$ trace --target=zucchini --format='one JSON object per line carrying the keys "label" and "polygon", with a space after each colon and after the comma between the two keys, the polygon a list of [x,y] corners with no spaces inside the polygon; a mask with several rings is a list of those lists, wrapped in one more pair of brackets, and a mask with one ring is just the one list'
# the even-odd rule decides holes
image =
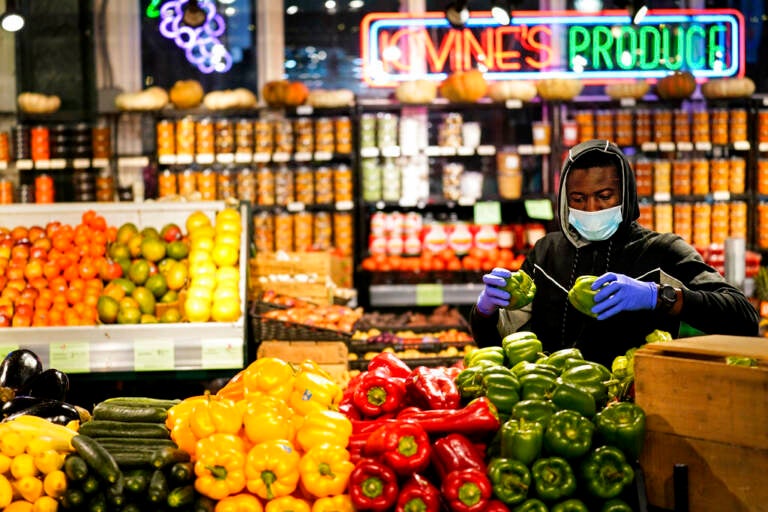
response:
{"label": "zucchini", "polygon": [[110,448],[109,451],[112,456],[115,460],[120,468],[128,469],[135,468],[151,469],[152,465],[153,452],[145,451],[131,451],[126,448]]}
{"label": "zucchini", "polygon": [[189,484],[181,487],[174,488],[169,492],[166,500],[169,507],[174,508],[180,508],[189,506],[194,502],[195,494],[194,485]]}
{"label": "zucchini", "polygon": [[126,503],[121,509],[120,507],[120,512],[143,512],[141,505],[137,503]]}
{"label": "zucchini", "polygon": [[82,481],[81,488],[85,494],[92,494],[99,490],[100,486],[99,478],[94,474],[91,473]]}
{"label": "zucchini", "polygon": [[151,475],[151,471],[147,469],[135,469],[128,472],[124,473],[125,481],[125,487],[126,491],[137,494],[141,494],[146,491]]}
{"label": "zucchini", "polygon": [[181,485],[189,483],[195,479],[194,466],[193,462],[177,462],[169,469],[169,479],[175,484]]}
{"label": "zucchini", "polygon": [[76,434],[71,441],[72,445],[78,455],[106,481],[113,484],[117,482],[122,475],[119,467],[116,461],[108,451],[104,447],[100,445],[96,439],[84,434]]}
{"label": "zucchini", "polygon": [[125,482],[124,477],[121,472],[119,479],[114,483],[105,489],[105,495],[107,503],[110,505],[110,508],[120,508],[125,502],[124,492],[125,486]]}
{"label": "zucchini", "polygon": [[82,490],[74,488],[68,488],[61,497],[60,502],[63,508],[66,509],[73,510],[81,508],[85,503],[85,495]]}
{"label": "zucchini", "polygon": [[164,447],[174,447],[178,446],[172,440],[168,439],[142,438],[110,437],[97,437],[99,443],[104,446],[124,449],[129,450],[152,451]]}
{"label": "zucchini", "polygon": [[190,454],[185,450],[175,447],[162,447],[155,450],[152,459],[152,465],[157,468],[163,468],[171,464],[179,462],[186,462],[190,460]]}
{"label": "zucchini", "polygon": [[147,397],[127,397],[124,396],[120,397],[113,397],[106,399],[100,403],[123,405],[121,406],[138,407],[152,406],[155,407],[162,407],[167,409],[181,402],[179,399],[162,399]]}
{"label": "zucchini", "polygon": [[95,438],[102,437],[152,438],[166,439],[170,439],[170,432],[166,426],[162,423],[142,422],[128,422],[109,420],[91,420],[81,425],[78,433]]}
{"label": "zucchini", "polygon": [[105,496],[103,492],[99,492],[92,496],[88,503],[88,512],[107,512],[107,501]]}
{"label": "zucchini", "polygon": [[147,496],[150,502],[156,504],[166,503],[169,492],[169,488],[166,476],[162,470],[156,469],[152,473],[147,490]]}
{"label": "zucchini", "polygon": [[82,457],[74,454],[71,454],[66,457],[64,465],[64,471],[68,480],[75,482],[85,479],[89,472],[88,465]]}
{"label": "zucchini", "polygon": [[193,512],[214,512],[217,503],[218,502],[208,497],[203,495],[198,495],[195,500],[193,508]]}
{"label": "zucchini", "polygon": [[149,422],[164,423],[167,417],[167,408],[155,406],[130,406],[103,402],[96,405],[93,410],[93,420],[109,420],[127,422]]}

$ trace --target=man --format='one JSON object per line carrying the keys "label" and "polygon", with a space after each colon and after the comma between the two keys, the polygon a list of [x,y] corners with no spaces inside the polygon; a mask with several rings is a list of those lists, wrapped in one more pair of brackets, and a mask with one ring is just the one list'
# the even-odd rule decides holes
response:
{"label": "man", "polygon": [[[536,293],[532,303],[517,310],[504,309],[509,305],[509,294],[501,289],[511,272],[498,267],[482,278],[485,285],[471,314],[471,326],[476,343],[481,346],[499,344],[504,335],[520,330],[531,330],[538,336],[547,352],[569,347],[578,347],[586,359],[610,365],[614,357],[643,344],[646,335],[656,329],[668,331],[676,338],[682,321],[706,333],[757,336],[759,315],[740,290],[726,282],[716,270],[706,264],[696,250],[677,235],[652,231],[637,224],[639,212],[635,179],[627,158],[615,144],[604,140],[582,142],[571,149],[562,169],[558,205],[560,230],[546,235],[535,244],[521,267],[535,281]],[[598,291],[592,311],[597,318],[580,313],[568,302],[567,293],[580,275],[599,276],[591,288]]]}

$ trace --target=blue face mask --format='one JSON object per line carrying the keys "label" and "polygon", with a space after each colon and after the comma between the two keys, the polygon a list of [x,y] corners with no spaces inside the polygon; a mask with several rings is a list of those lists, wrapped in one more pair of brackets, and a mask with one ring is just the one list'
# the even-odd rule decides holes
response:
{"label": "blue face mask", "polygon": [[585,239],[591,241],[601,241],[610,238],[617,230],[622,221],[621,205],[593,212],[590,212],[569,208],[569,222],[578,232]]}

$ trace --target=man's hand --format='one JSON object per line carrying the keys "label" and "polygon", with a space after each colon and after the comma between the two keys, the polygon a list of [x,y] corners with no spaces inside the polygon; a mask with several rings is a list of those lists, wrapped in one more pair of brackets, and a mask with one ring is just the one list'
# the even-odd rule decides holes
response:
{"label": "man's hand", "polygon": [[592,285],[592,290],[599,290],[595,296],[595,305],[591,311],[597,314],[597,320],[604,320],[622,311],[650,310],[655,309],[657,301],[657,287],[656,283],[640,281],[618,273],[608,272],[596,279]]}
{"label": "man's hand", "polygon": [[511,271],[506,269],[497,267],[492,270],[489,274],[485,274],[482,279],[485,286],[483,290],[480,294],[476,303],[478,311],[485,316],[490,316],[499,308],[506,308],[509,304],[510,298],[510,294],[502,288],[506,285],[506,280],[512,275]]}

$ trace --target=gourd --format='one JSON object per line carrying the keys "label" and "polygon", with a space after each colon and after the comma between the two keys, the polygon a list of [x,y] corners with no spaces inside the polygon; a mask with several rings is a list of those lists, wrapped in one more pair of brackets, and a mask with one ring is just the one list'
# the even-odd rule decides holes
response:
{"label": "gourd", "polygon": [[316,89],[309,91],[306,102],[306,103],[315,107],[324,107],[328,108],[333,107],[342,107],[354,104],[354,93],[348,89]]}
{"label": "gourd", "polygon": [[508,80],[504,81],[490,82],[487,93],[492,100],[500,102],[515,99],[527,102],[535,98],[538,93],[537,88],[535,83],[530,81],[516,80]]}
{"label": "gourd", "polygon": [[159,110],[166,106],[169,100],[168,93],[162,88],[158,86],[153,86],[138,92],[127,92],[118,94],[115,98],[115,105],[119,110],[128,111],[142,111]]}
{"label": "gourd", "polygon": [[170,99],[176,108],[183,109],[193,108],[200,105],[204,96],[204,91],[201,84],[196,80],[180,80],[175,83],[170,90]]}
{"label": "gourd", "polygon": [[656,93],[659,98],[667,100],[670,99],[684,99],[690,97],[696,88],[696,80],[692,73],[688,71],[677,71],[659,80],[656,85]]}
{"label": "gourd", "polygon": [[48,95],[32,92],[25,92],[18,95],[17,100],[18,106],[23,112],[37,114],[45,114],[57,112],[60,107],[61,102],[59,97],[55,95]]}
{"label": "gourd", "polygon": [[309,90],[302,82],[283,80],[271,81],[265,83],[262,89],[262,96],[267,105],[275,107],[294,106],[302,105],[306,101],[309,94]]}
{"label": "gourd", "polygon": [[206,94],[203,99],[203,103],[205,107],[211,110],[220,110],[240,108],[251,108],[256,106],[257,101],[254,93],[247,89],[243,88],[239,88],[231,90],[212,91]]}
{"label": "gourd", "polygon": [[431,103],[436,98],[438,86],[435,82],[428,80],[419,79],[400,83],[395,90],[395,95],[398,100],[403,103],[414,104],[424,104]]}
{"label": "gourd", "polygon": [[452,102],[466,102],[471,103],[475,102],[484,96],[487,91],[488,85],[482,72],[473,69],[473,70],[455,72],[448,76],[441,84],[439,88],[441,95]]}
{"label": "gourd", "polygon": [[650,89],[649,83],[644,81],[635,81],[633,82],[622,82],[609,84],[605,86],[605,91],[606,95],[614,99],[630,98],[637,99],[642,98]]}
{"label": "gourd", "polygon": [[714,79],[704,83],[701,86],[701,91],[703,96],[710,99],[719,98],[726,98],[747,97],[753,94],[755,90],[755,84],[749,77],[742,77],[740,78],[732,78]]}
{"label": "gourd", "polygon": [[583,90],[583,83],[577,79],[553,78],[548,78],[539,81],[537,84],[538,93],[541,98],[548,101],[566,101],[575,98]]}

